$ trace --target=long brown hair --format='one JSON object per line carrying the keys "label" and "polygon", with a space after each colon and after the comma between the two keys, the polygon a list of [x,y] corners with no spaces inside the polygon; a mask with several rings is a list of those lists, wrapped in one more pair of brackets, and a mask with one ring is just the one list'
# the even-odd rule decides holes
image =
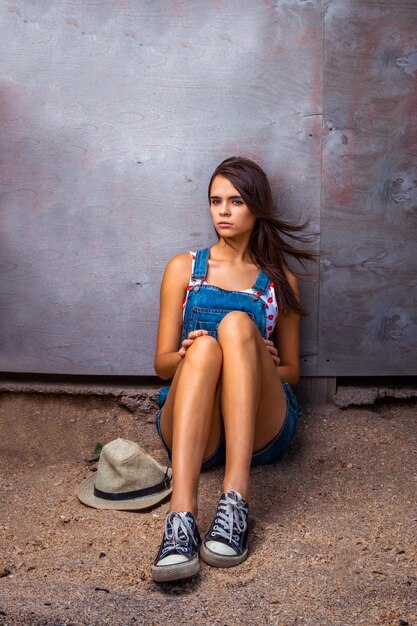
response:
{"label": "long brown hair", "polygon": [[298,225],[292,224],[275,217],[276,207],[268,179],[262,168],[255,162],[247,158],[235,156],[223,161],[215,170],[210,180],[208,191],[209,200],[213,181],[216,176],[222,176],[228,179],[237,190],[248,207],[257,218],[249,243],[252,260],[274,283],[279,308],[285,315],[289,310],[304,316],[306,312],[299,302],[287,278],[288,264],[286,259],[287,255],[293,257],[306,269],[306,261],[316,261],[318,257],[316,253],[293,246],[284,239],[283,235],[299,242],[311,242],[315,236],[304,234],[299,234],[306,226],[308,222]]}

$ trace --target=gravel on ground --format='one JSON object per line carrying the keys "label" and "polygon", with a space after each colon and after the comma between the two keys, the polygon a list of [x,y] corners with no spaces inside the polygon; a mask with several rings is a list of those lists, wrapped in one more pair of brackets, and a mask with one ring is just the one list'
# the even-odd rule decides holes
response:
{"label": "gravel on ground", "polygon": [[[137,441],[163,464],[166,459],[155,432],[153,407],[131,413],[113,398],[5,393],[0,395],[0,625],[5,626],[106,626],[179,624],[315,626],[417,626],[417,498],[417,407],[415,402],[380,403],[366,407],[342,410],[332,405],[304,408],[297,437],[288,454],[277,464],[254,468],[251,508],[250,553],[246,563],[223,571],[202,564],[199,577],[181,584],[155,585],[149,572],[160,543],[168,502],[143,512],[102,511],[83,506],[74,495],[79,484],[96,466],[88,460],[98,442],[103,444],[120,436]],[[210,524],[221,484],[222,468],[203,473],[199,496],[199,523],[202,533]]]}

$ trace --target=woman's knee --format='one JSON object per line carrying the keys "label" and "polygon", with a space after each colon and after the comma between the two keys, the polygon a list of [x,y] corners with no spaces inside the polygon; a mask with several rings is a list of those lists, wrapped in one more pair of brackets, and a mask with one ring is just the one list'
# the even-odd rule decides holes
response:
{"label": "woman's knee", "polygon": [[217,362],[221,363],[222,357],[222,350],[217,340],[209,335],[202,335],[194,340],[192,345],[187,349],[185,357],[187,361],[194,361],[198,363]]}
{"label": "woman's knee", "polygon": [[254,339],[258,331],[255,324],[246,312],[239,311],[232,311],[223,318],[218,327],[218,335],[220,343],[228,338],[244,340],[249,340]]}

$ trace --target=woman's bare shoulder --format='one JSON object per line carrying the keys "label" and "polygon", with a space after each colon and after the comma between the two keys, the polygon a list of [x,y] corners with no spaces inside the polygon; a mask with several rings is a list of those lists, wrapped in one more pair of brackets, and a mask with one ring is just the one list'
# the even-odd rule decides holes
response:
{"label": "woman's bare shoulder", "polygon": [[173,257],[168,261],[165,272],[165,279],[174,279],[181,282],[185,281],[188,282],[192,267],[192,259],[191,254],[187,252],[183,252]]}
{"label": "woman's bare shoulder", "polygon": [[289,284],[293,291],[294,291],[297,295],[299,291],[298,286],[298,282],[297,278],[293,272],[292,273],[290,269],[286,268],[285,270],[285,274]]}

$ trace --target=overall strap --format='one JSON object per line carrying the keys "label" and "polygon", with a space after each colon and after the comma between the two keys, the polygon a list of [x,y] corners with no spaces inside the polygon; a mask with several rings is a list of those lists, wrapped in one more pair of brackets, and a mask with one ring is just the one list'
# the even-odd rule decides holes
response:
{"label": "overall strap", "polygon": [[208,266],[208,261],[210,250],[210,248],[206,248],[197,252],[192,275],[192,279],[202,280],[206,278]]}
{"label": "overall strap", "polygon": [[254,284],[252,288],[256,291],[261,293],[264,294],[267,292],[269,286],[270,280],[268,276],[264,273],[260,271]]}

